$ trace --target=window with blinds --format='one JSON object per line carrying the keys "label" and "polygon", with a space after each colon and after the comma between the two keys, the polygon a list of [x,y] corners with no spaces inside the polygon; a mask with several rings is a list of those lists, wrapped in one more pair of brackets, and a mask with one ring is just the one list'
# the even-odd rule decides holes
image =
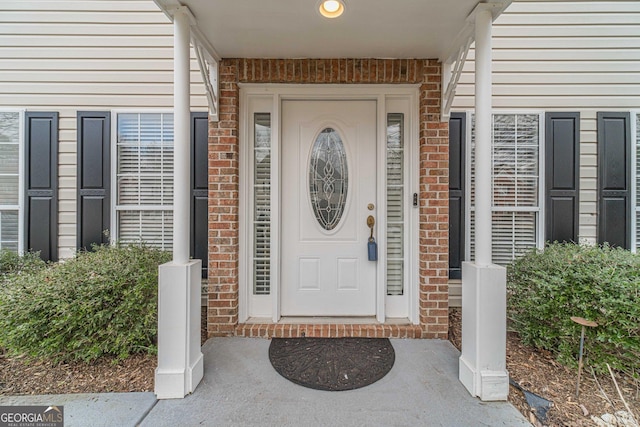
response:
{"label": "window with blinds", "polygon": [[21,121],[19,112],[0,112],[0,249],[18,251],[18,244],[19,234],[18,230],[19,218],[19,175],[20,125]]}
{"label": "window with blinds", "polygon": [[635,217],[636,225],[635,229],[636,237],[636,252],[639,252],[640,246],[640,112],[635,115],[635,131],[636,155],[635,162],[636,160],[635,168],[636,190],[635,213]]}
{"label": "window with blinds", "polygon": [[152,246],[165,250],[172,250],[173,218],[173,164],[174,152],[173,115],[169,113],[119,113],[117,117],[116,178],[116,202],[117,240],[126,243],[143,241]]}
{"label": "window with blinds", "polygon": [[[540,180],[540,116],[536,114],[494,114],[493,119],[492,158],[492,242],[493,262],[503,266],[530,249],[536,247],[539,230],[540,202],[539,198]],[[472,124],[471,153],[471,227],[470,240],[471,260],[475,252],[475,217],[474,213],[475,171],[475,120]]]}
{"label": "window with blinds", "polygon": [[253,176],[253,249],[253,291],[254,295],[270,295],[270,249],[271,241],[270,237],[271,171],[271,118],[270,113],[254,113]]}
{"label": "window with blinds", "polygon": [[392,113],[387,115],[386,161],[387,209],[386,215],[387,225],[387,260],[386,271],[387,295],[403,295],[404,291],[404,236],[405,222],[403,205],[404,195],[404,143],[403,126],[404,116],[400,113]]}

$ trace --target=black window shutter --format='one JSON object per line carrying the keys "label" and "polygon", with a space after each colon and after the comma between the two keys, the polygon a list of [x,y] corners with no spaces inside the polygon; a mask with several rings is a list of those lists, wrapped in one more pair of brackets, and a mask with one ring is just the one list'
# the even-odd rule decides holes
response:
{"label": "black window shutter", "polygon": [[606,242],[614,246],[630,249],[630,209],[631,150],[630,117],[629,112],[598,112],[597,117],[598,159],[598,244]]}
{"label": "black window shutter", "polygon": [[202,259],[202,277],[206,279],[208,268],[208,114],[203,112],[193,112],[191,116],[191,223],[190,255],[193,259]]}
{"label": "black window shutter", "polygon": [[465,243],[465,150],[466,128],[466,113],[452,113],[449,122],[449,278],[454,279],[461,279],[461,264],[464,259]]}
{"label": "black window shutter", "polygon": [[90,249],[92,244],[108,243],[108,239],[104,232],[110,228],[110,112],[81,111],[77,112],[77,248]]}
{"label": "black window shutter", "polygon": [[25,117],[25,207],[24,211],[25,225],[25,249],[39,252],[42,259],[49,261],[56,261],[58,257],[57,167],[58,161],[58,112],[26,112]]}
{"label": "black window shutter", "polygon": [[546,190],[546,213],[545,240],[549,241],[570,242],[578,242],[579,226],[579,159],[580,113],[564,112],[551,112],[545,114],[545,146]]}

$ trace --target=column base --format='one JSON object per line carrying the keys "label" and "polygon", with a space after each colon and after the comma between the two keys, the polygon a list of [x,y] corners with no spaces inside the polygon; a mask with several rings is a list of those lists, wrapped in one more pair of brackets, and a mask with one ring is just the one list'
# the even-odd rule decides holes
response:
{"label": "column base", "polygon": [[483,266],[465,262],[462,267],[462,353],[459,360],[459,378],[470,394],[484,401],[503,401],[507,399],[509,390],[508,375],[506,368],[506,268],[497,265]]}
{"label": "column base", "polygon": [[[509,376],[507,371],[479,371],[474,370],[473,366],[462,357],[459,358],[459,379],[472,395],[479,398],[484,401],[506,401],[508,397],[509,387]],[[475,393],[470,391],[475,389]]]}
{"label": "column base", "polygon": [[175,264],[170,262],[159,267],[159,280],[158,329],[158,366],[155,372],[155,393],[158,399],[182,398],[188,394],[193,392],[203,377],[204,372],[203,363],[203,356],[200,350],[200,294],[201,260],[193,260],[186,264]]}

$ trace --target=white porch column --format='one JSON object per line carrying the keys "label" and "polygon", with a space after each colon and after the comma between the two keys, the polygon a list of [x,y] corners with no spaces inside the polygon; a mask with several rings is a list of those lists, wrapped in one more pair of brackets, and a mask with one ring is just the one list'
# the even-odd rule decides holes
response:
{"label": "white porch column", "polygon": [[480,3],[475,10],[475,174],[475,263],[465,262],[462,269],[462,353],[459,362],[459,378],[471,394],[485,400],[506,400],[508,395],[508,374],[506,370],[506,268],[492,264],[492,184],[491,180],[492,94],[491,61],[492,20],[491,3]]}
{"label": "white porch column", "polygon": [[173,261],[182,265],[189,260],[189,212],[190,181],[189,177],[190,163],[189,139],[190,129],[189,123],[190,111],[190,29],[188,8],[182,7],[174,13],[174,163],[174,210],[173,218],[174,222],[173,243]]}
{"label": "white porch column", "polygon": [[492,198],[491,171],[492,167],[491,163],[492,83],[492,16],[490,10],[482,9],[476,9],[475,24],[475,143],[475,196],[475,263],[480,266],[487,266],[492,264],[492,233],[491,210]]}
{"label": "white porch column", "polygon": [[194,391],[203,376],[203,356],[200,350],[200,292],[201,260],[189,260],[190,213],[190,181],[189,177],[190,161],[190,21],[193,17],[187,7],[181,7],[173,11],[174,39],[174,168],[173,261],[159,267],[158,338],[158,365],[155,375],[155,393],[159,399],[174,398],[181,398]]}

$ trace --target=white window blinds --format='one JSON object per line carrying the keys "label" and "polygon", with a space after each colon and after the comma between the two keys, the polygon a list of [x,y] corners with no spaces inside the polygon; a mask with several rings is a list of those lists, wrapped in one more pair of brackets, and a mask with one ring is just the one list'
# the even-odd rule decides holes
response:
{"label": "white window blinds", "polygon": [[164,113],[122,113],[117,116],[116,196],[117,239],[125,243],[143,241],[153,246],[166,250],[172,250],[173,171],[173,115]]}
{"label": "white window blinds", "polygon": [[254,295],[270,295],[270,251],[271,241],[270,237],[271,171],[271,118],[269,113],[256,113],[254,117],[253,180],[254,199],[253,204],[253,262],[254,276],[253,291]]}
{"label": "white window blinds", "polygon": [[387,295],[404,295],[404,232],[405,228],[403,203],[404,197],[404,159],[403,114],[394,113],[387,116],[386,178],[387,186],[387,231],[386,235],[387,241]]}
{"label": "white window blinds", "polygon": [[[494,114],[493,119],[492,158],[492,242],[493,262],[502,265],[507,264],[528,250],[536,246],[539,232],[540,202],[539,198],[540,180],[540,116],[536,114]],[[472,260],[475,252],[475,217],[474,213],[475,169],[475,122],[472,126],[471,175],[471,221],[470,246]]]}
{"label": "white window blinds", "polygon": [[19,175],[20,123],[20,112],[0,112],[0,249],[5,249],[17,252],[18,248],[19,194]]}

